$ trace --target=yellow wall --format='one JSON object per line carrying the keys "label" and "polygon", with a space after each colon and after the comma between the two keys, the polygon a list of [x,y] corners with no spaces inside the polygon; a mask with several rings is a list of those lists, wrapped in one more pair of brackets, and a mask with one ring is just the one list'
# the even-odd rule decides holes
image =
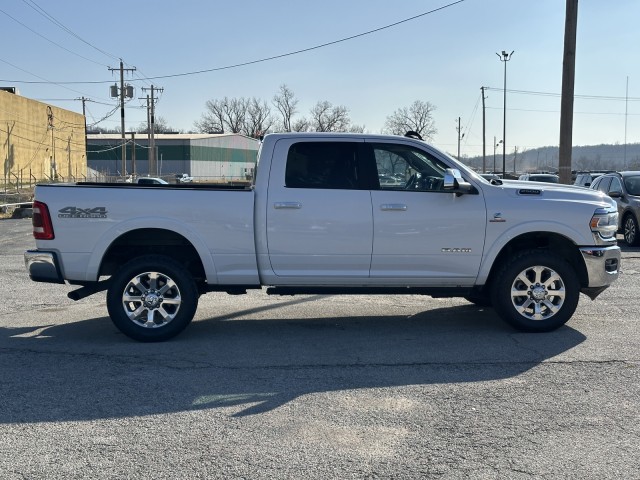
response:
{"label": "yellow wall", "polygon": [[26,183],[58,181],[79,181],[84,180],[87,168],[85,140],[85,124],[83,115],[0,90],[0,157],[2,164],[0,183]]}

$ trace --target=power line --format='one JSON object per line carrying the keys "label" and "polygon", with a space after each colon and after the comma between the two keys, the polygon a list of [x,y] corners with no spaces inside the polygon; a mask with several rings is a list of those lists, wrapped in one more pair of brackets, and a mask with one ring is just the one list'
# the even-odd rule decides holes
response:
{"label": "power line", "polygon": [[[458,0],[453,2],[420,14],[364,32],[314,46],[268,57],[230,65],[188,72],[149,77],[145,77],[146,80],[153,80],[195,75],[237,68],[270,61],[312,51],[352,40],[385,30],[417,19],[437,12],[464,2],[465,0]],[[69,82],[54,82],[58,84],[99,84],[112,83],[109,81],[73,81]],[[52,82],[43,82],[0,79],[0,81],[18,83],[54,83]]]}
{"label": "power line", "polygon": [[[82,95],[86,95],[81,92],[68,87],[63,83],[59,83],[48,80],[38,75],[28,71],[11,63],[4,59],[0,58],[0,62],[2,62],[14,68],[24,72],[37,78],[45,80],[41,82],[32,82],[34,83],[54,85],[60,86],[60,87],[75,93]],[[14,81],[8,80],[0,80],[1,81],[13,82]],[[17,83],[31,83],[29,82],[14,82]]]}
{"label": "power line", "polygon": [[[575,114],[596,115],[614,115],[619,116],[630,115],[628,116],[640,115],[640,113],[609,112],[596,112],[576,111]],[[525,112],[546,113],[561,113],[557,110],[529,109],[513,108],[508,108],[507,111],[521,111]],[[486,109],[495,110],[502,110],[502,107],[485,107]]]}
{"label": "power line", "polygon": [[[48,42],[70,53],[83,59],[98,65],[104,65],[104,64],[93,60],[88,58],[69,49],[55,42],[39,33],[26,25],[5,11],[0,8],[0,12],[4,14],[11,19],[36,35],[42,38]],[[19,82],[22,83],[43,83],[41,82]],[[48,83],[61,84],[58,82],[45,82]],[[66,83],[65,81],[61,83]]]}
{"label": "power line", "polygon": [[82,42],[104,55],[113,59],[118,59],[118,57],[111,54],[97,47],[91,43],[85,40],[78,35],[60,22],[42,8],[33,0],[23,0],[23,4],[24,3],[33,9],[38,13],[72,36]]}
{"label": "power line", "polygon": [[[574,95],[574,98],[586,99],[601,100],[620,100],[624,101],[627,100],[640,101],[640,97],[623,97],[615,96],[593,95]],[[507,89],[506,91],[510,93],[530,95],[540,96],[561,97],[561,93],[546,92],[519,90]],[[485,90],[489,90],[502,92],[503,88],[485,87]]]}

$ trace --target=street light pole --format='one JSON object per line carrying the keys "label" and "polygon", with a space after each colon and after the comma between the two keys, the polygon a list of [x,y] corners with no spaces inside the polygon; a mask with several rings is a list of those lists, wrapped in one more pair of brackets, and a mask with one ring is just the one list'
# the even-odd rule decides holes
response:
{"label": "street light pole", "polygon": [[511,58],[511,57],[514,52],[508,53],[503,50],[501,54],[495,53],[499,56],[500,61],[504,63],[504,76],[503,99],[503,137],[502,141],[503,147],[503,164],[502,168],[503,178],[505,177],[506,171],[506,81],[507,63]]}
{"label": "street light pole", "polygon": [[496,169],[496,149],[502,142],[503,144],[503,140],[500,140],[497,144],[496,141],[496,137],[494,136],[493,156],[493,172],[495,175]]}

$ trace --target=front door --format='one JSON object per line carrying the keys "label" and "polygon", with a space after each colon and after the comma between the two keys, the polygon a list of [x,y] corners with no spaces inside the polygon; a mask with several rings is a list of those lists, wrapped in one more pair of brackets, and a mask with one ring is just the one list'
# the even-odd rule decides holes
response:
{"label": "front door", "polygon": [[486,219],[485,203],[481,192],[457,196],[443,189],[444,170],[455,166],[425,150],[399,143],[386,142],[382,143],[371,142],[370,146],[374,155],[380,181],[380,189],[372,191],[372,204],[374,231],[372,261],[370,273],[371,279],[395,279],[395,283],[411,285],[438,286],[463,286],[473,284],[479,270],[484,246]]}

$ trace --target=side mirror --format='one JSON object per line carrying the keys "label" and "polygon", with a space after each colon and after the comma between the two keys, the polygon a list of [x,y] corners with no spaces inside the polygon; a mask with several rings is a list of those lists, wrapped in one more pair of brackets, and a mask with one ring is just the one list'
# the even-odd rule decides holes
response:
{"label": "side mirror", "polygon": [[621,198],[622,196],[622,192],[618,191],[612,191],[611,193],[610,191],[608,195],[612,198]]}
{"label": "side mirror", "polygon": [[443,183],[444,190],[450,191],[455,194],[460,195],[467,193],[477,193],[474,186],[463,179],[459,170],[455,169],[448,168],[445,172]]}

